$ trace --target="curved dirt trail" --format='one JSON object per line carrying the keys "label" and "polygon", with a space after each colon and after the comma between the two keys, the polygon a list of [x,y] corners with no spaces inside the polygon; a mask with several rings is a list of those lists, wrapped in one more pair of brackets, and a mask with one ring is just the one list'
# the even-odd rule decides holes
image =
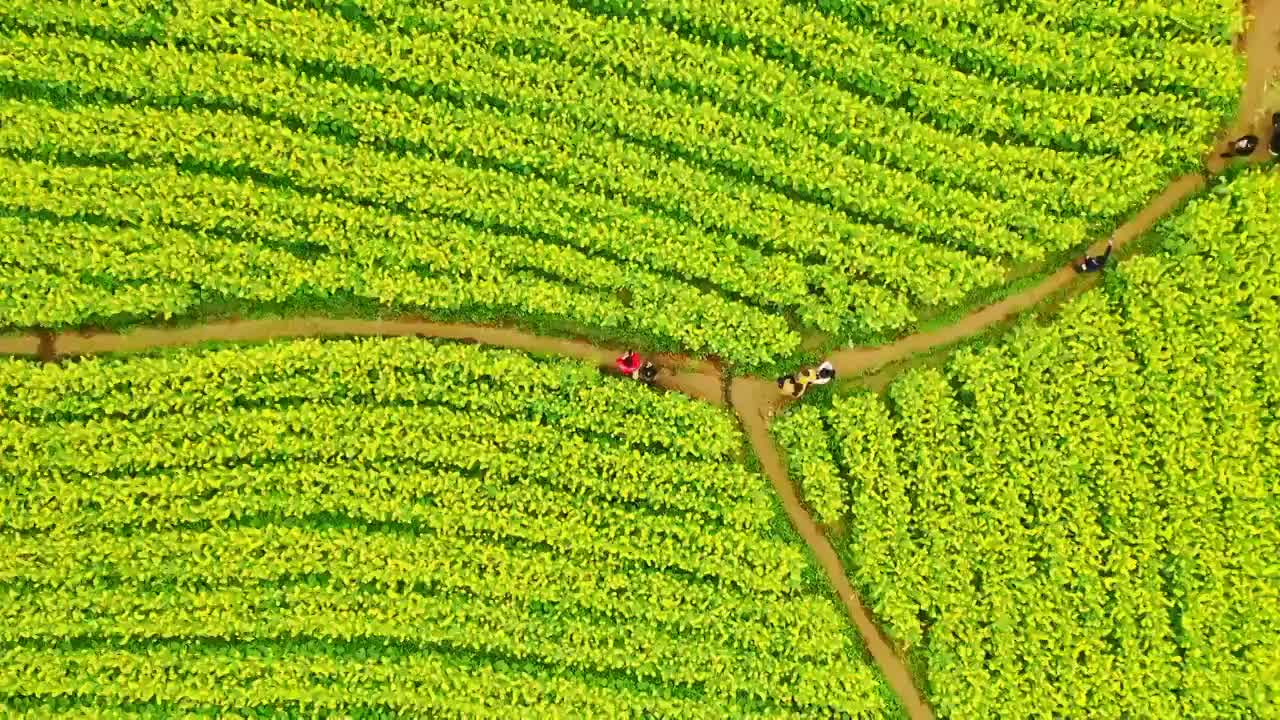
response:
{"label": "curved dirt trail", "polygon": [[[206,342],[260,342],[285,338],[367,336],[418,336],[469,341],[528,352],[570,357],[608,367],[622,350],[594,345],[586,341],[544,336],[509,328],[461,324],[449,324],[410,319],[396,320],[370,320],[303,317],[296,318],[222,321],[187,327],[140,328],[126,333],[47,333],[0,337],[0,354],[35,355],[50,361],[55,355],[66,356],[141,351],[197,345]],[[657,382],[664,388],[719,405],[724,403],[719,369],[714,363],[668,354],[654,355],[662,369]]]}
{"label": "curved dirt trail", "polygon": [[[776,385],[756,379],[734,379],[730,389],[731,402],[755,450],[763,470],[770,480],[793,526],[811,550],[861,636],[870,655],[901,702],[911,720],[933,720],[934,715],[915,683],[906,663],[884,637],[849,581],[843,565],[832,544],[805,508],[768,431],[768,419],[759,400],[762,395],[771,391],[773,396],[778,396]],[[741,401],[746,395],[754,399],[750,404]]]}
{"label": "curved dirt trail", "polygon": [[[1219,136],[1220,143],[1206,153],[1204,164],[1209,175],[1220,173],[1230,162],[1218,156],[1224,142],[1250,133],[1263,140],[1248,161],[1256,163],[1270,160],[1266,145],[1270,134],[1270,112],[1280,112],[1280,107],[1266,107],[1269,85],[1280,84],[1280,0],[1244,0],[1248,22],[1236,45],[1247,61],[1246,79],[1236,119]],[[952,325],[933,331],[915,334],[886,345],[850,348],[833,353],[829,358],[842,373],[860,374],[932,349],[961,341],[1034,306],[1053,294],[1069,287],[1078,276],[1071,267],[1066,267],[1028,290],[973,312]],[[1117,250],[1150,229],[1163,217],[1206,185],[1208,176],[1199,173],[1184,176],[1174,181],[1135,216],[1113,233]],[[1092,254],[1100,253],[1106,245],[1103,238],[1088,251]],[[1083,279],[1079,284],[1085,288],[1090,281]]]}
{"label": "curved dirt trail", "polygon": [[[1280,0],[1244,0],[1245,13],[1251,16],[1250,22],[1238,41],[1238,50],[1246,57],[1248,71],[1241,101],[1239,117],[1231,129],[1230,136],[1235,137],[1248,133],[1258,135],[1262,140],[1252,157],[1256,160],[1267,158],[1266,143],[1270,118],[1266,111],[1280,112],[1280,108],[1266,108],[1268,83],[1280,82]],[[1222,167],[1223,161],[1215,156],[1208,166],[1215,172]]]}
{"label": "curved dirt trail", "polygon": [[[954,324],[932,331],[911,335],[889,344],[872,347],[854,347],[832,353],[829,358],[842,374],[860,374],[935,348],[961,341],[1036,305],[1051,295],[1067,288],[1081,277],[1070,267],[1065,267],[1030,289],[971,313]],[[1155,223],[1206,184],[1204,175],[1187,175],[1176,180],[1146,206],[1140,213],[1113,233],[1117,250],[1152,227]],[[1101,253],[1105,246],[1105,240],[1097,243],[1089,252],[1093,254]]]}

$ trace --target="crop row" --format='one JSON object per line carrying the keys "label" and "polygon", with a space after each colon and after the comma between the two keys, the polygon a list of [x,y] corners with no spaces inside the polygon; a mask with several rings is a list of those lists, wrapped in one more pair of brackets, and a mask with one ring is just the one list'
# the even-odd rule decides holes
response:
{"label": "crop row", "polygon": [[[827,596],[813,591],[810,563],[800,548],[777,535],[763,480],[732,459],[738,439],[726,414],[676,395],[658,395],[575,362],[541,361],[510,351],[402,339],[288,343],[39,364],[12,360],[0,365],[0,471],[12,480],[0,494],[0,586],[0,693],[10,705],[58,706],[59,698],[145,710],[149,702],[197,711],[294,708],[305,712],[474,714],[482,703],[555,712],[562,702],[611,714],[878,717],[886,695]],[[645,442],[635,426],[670,423]],[[50,662],[20,671],[8,663],[41,657]],[[667,433],[679,431],[691,445],[682,451]]]}
{"label": "crop row", "polygon": [[[476,416],[433,407],[329,406],[301,405],[296,407],[231,409],[219,415],[149,417],[133,421],[110,420],[38,426],[5,421],[7,457],[0,460],[6,471],[26,474],[52,472],[81,474],[136,473],[201,467],[210,463],[263,464],[287,461],[412,462],[442,465],[467,471],[483,471],[495,477],[518,476],[612,499],[646,502],[654,507],[713,512],[720,506],[728,507],[752,494],[750,476],[738,467],[672,458],[651,469],[634,448],[613,446],[577,435],[560,434],[538,421],[492,419],[479,424]],[[351,433],[350,442],[343,442],[336,434]]]}
{"label": "crop row", "polygon": [[[875,27],[878,33],[915,52],[925,54],[963,70],[1003,81],[1013,81],[1053,90],[1086,90],[1124,97],[1136,90],[1170,93],[1228,115],[1238,100],[1237,86],[1220,80],[1240,73],[1231,46],[1218,34],[1186,41],[1151,32],[1120,34],[1087,29],[1065,31],[1037,23],[1014,9],[1000,9],[966,0],[946,0],[923,7],[904,0],[827,0],[819,4],[822,9],[848,21]],[[1239,15],[1235,6],[1222,9],[1216,18],[1225,23]]]}
{"label": "crop row", "polygon": [[[916,650],[940,715],[951,717],[1071,715],[1086,703],[1096,715],[1207,718],[1264,716],[1279,696],[1265,668],[1280,647],[1280,611],[1271,600],[1280,522],[1267,480],[1279,473],[1280,306],[1275,302],[1280,273],[1273,260],[1280,215],[1274,208],[1280,176],[1259,171],[1234,179],[1216,193],[1194,201],[1153,233],[1153,254],[1121,264],[1114,284],[1069,303],[1054,324],[1023,327],[998,344],[959,352],[943,370],[916,369],[895,380],[883,398],[868,394],[838,399],[818,416],[830,429],[830,446],[792,442],[793,459],[846,479],[850,572],[899,642]],[[788,437],[820,426],[810,414],[785,419]]]}
{"label": "crop row", "polygon": [[[25,593],[58,594],[72,579],[79,585],[115,589],[126,595],[131,587],[174,587],[186,590],[247,586],[329,583],[351,591],[367,586],[371,592],[461,594],[573,609],[619,620],[632,619],[715,636],[728,643],[736,627],[756,626],[737,635],[738,643],[766,642],[807,654],[837,650],[843,640],[821,628],[832,620],[833,607],[820,595],[756,593],[674,572],[663,572],[596,553],[581,555],[561,554],[545,548],[462,537],[381,533],[310,526],[231,527],[207,531],[162,531],[127,534],[86,531],[74,537],[51,533],[52,550],[39,549],[40,539],[18,538],[2,569],[6,582]],[[193,557],[190,543],[201,543],[203,556]],[[35,564],[53,559],[50,567]],[[55,550],[66,556],[53,560]]]}
{"label": "crop row", "polygon": [[[620,14],[652,18],[659,23],[684,32],[704,34],[723,44],[756,48],[769,55],[803,63],[813,75],[850,86],[887,104],[934,115],[940,128],[1021,140],[1038,146],[1104,154],[1118,153],[1131,143],[1135,130],[1167,135],[1177,150],[1170,155],[1193,158],[1204,138],[1178,137],[1184,133],[1196,134],[1196,129],[1215,129],[1220,119],[1217,111],[1189,107],[1178,97],[1138,92],[1124,98],[1047,91],[988,80],[903,51],[856,28],[809,9],[773,0],[727,3],[710,0],[652,0],[625,8],[610,7]],[[1081,121],[1091,116],[1105,121],[1094,125]]]}
{"label": "crop row", "polygon": [[[726,698],[748,694],[763,702],[792,692],[798,704],[849,706],[851,698],[821,696],[835,685],[804,674],[800,663],[815,661],[834,675],[868,680],[868,670],[855,668],[847,661],[832,661],[830,651],[819,658],[802,658],[780,637],[776,647],[735,648],[732,644],[640,622],[616,623],[563,609],[539,610],[516,602],[465,596],[347,592],[303,585],[290,588],[251,587],[207,592],[191,591],[148,593],[127,600],[117,589],[31,598],[30,613],[24,616],[14,606],[0,607],[0,617],[16,619],[3,633],[9,638],[64,640],[84,637],[138,640],[180,640],[187,637],[228,640],[249,635],[264,641],[307,636],[340,644],[354,638],[438,646],[535,659],[572,670],[626,674],[669,685],[703,687],[710,694]],[[734,628],[747,637],[761,632],[760,627]],[[719,672],[727,664],[737,669],[732,675]],[[759,684],[743,688],[744,676]]]}
{"label": "crop row", "polygon": [[[335,507],[327,496],[327,482],[348,483],[355,473],[334,475],[287,463],[279,468],[237,468],[236,473],[177,474],[175,479],[219,490],[215,498],[178,498],[167,504],[157,499],[143,507],[130,507],[138,487],[97,492],[80,499],[72,483],[51,483],[32,488],[7,525],[22,530],[70,527],[72,517],[84,528],[113,523],[144,527],[189,524],[249,522],[262,517],[304,520],[336,511],[356,522],[406,524],[421,532],[453,533],[545,543],[568,553],[588,553],[596,543],[609,549],[610,554],[634,563],[658,557],[667,565],[709,577],[725,560],[746,565],[744,553],[768,550],[767,546],[743,540],[737,530],[706,522],[691,526],[686,518],[602,503],[598,498],[578,498],[537,483],[510,482],[488,491],[481,485],[501,480],[491,476],[466,476],[455,472],[412,469],[382,471],[404,479],[405,489],[372,497],[353,495],[344,506]],[[287,472],[306,473],[296,480],[302,487],[282,484],[280,490],[297,490],[292,496],[278,496],[266,484]],[[335,498],[351,494],[343,484],[334,493]],[[104,505],[102,513],[85,512],[94,503]],[[72,490],[71,497],[54,497],[55,491]],[[704,558],[718,558],[715,565]]]}
{"label": "crop row", "polygon": [[385,715],[404,714],[464,717],[493,714],[515,706],[545,717],[581,711],[602,716],[640,714],[718,719],[727,713],[749,717],[797,717],[792,711],[754,712],[735,703],[707,703],[703,698],[685,693],[665,693],[649,684],[601,681],[512,659],[455,657],[442,652],[413,652],[392,646],[338,654],[325,643],[314,642],[283,647],[277,644],[215,646],[182,648],[156,645],[137,650],[96,647],[70,649],[15,646],[0,650],[0,690],[41,699],[80,697],[96,702],[161,702],[188,709],[296,707],[309,714]]}
{"label": "crop row", "polygon": [[[0,65],[19,78],[47,77],[70,81],[89,98],[108,92],[119,98],[172,102],[178,89],[194,101],[248,108],[267,117],[297,117],[315,132],[333,132],[332,127],[349,128],[364,138],[444,157],[481,159],[514,169],[527,167],[562,184],[590,188],[620,203],[635,202],[672,216],[687,217],[706,230],[722,232],[716,238],[726,265],[756,274],[770,269],[726,235],[758,239],[762,250],[823,259],[824,264],[809,263],[804,273],[821,278],[855,275],[872,278],[930,305],[954,300],[977,285],[993,282],[999,267],[984,259],[913,240],[886,228],[862,225],[821,206],[799,202],[751,184],[702,171],[674,158],[664,157],[606,134],[588,135],[560,121],[451,105],[390,90],[375,90],[301,74],[274,61],[254,61],[242,55],[184,51],[160,46],[141,49],[116,48],[93,39],[15,35],[14,56],[0,60]],[[106,76],[92,69],[105,62],[123,72]],[[1031,183],[1040,198],[1053,190]],[[699,251],[690,245],[691,258]]]}
{"label": "crop row", "polygon": [[[403,270],[395,260],[377,261],[391,251],[372,246],[373,258],[338,254],[303,261],[283,250],[253,246],[225,236],[226,225],[207,225],[224,237],[210,238],[207,232],[151,226],[151,217],[173,217],[165,207],[150,207],[136,199],[111,202],[128,184],[111,188],[109,181],[128,172],[58,171],[43,165],[9,177],[11,211],[66,212],[67,220],[96,207],[108,221],[128,212],[144,227],[119,230],[106,225],[28,219],[10,220],[24,231],[10,235],[7,250],[22,268],[5,268],[13,281],[5,286],[7,325],[80,323],[87,318],[147,314],[173,316],[220,297],[281,301],[297,290],[326,294],[344,290],[394,305],[437,309],[502,308],[576,320],[598,327],[638,331],[743,362],[759,361],[793,348],[799,339],[782,322],[754,308],[637,270],[625,269],[554,246],[542,245],[524,256],[534,268],[503,273],[463,267],[454,275],[430,275],[413,266]],[[65,268],[72,268],[165,292],[165,302],[145,302],[122,292],[95,288],[82,278],[62,276]],[[60,195],[38,190],[40,180],[78,178],[62,186],[82,187],[85,179],[99,178],[98,193]],[[548,279],[543,267],[553,267],[581,285]],[[433,225],[431,234],[405,233],[405,241],[425,243],[440,231]],[[251,258],[270,258],[269,272],[253,273]],[[453,225],[463,235],[459,247],[478,233],[467,226]],[[613,295],[617,289],[628,289],[631,295],[625,304]],[[502,246],[507,252],[522,247],[519,239]],[[361,239],[344,238],[336,243],[359,246]],[[246,187],[239,194],[271,199]],[[285,247],[298,236],[276,236]],[[138,254],[151,258],[150,264],[138,263]],[[130,256],[123,251],[132,247],[144,251]],[[118,248],[114,254],[89,249]],[[458,250],[454,263],[467,260]],[[218,223],[217,213],[205,222]]]}
{"label": "crop row", "polygon": [[[143,588],[125,585],[43,593],[25,598],[26,613],[15,600],[0,601],[0,616],[6,620],[2,634],[6,642],[98,636],[143,640],[180,638],[186,635],[212,637],[251,636],[274,639],[296,636],[324,637],[336,642],[357,637],[384,637],[407,643],[439,643],[461,647],[478,640],[457,635],[467,629],[483,643],[511,643],[518,625],[527,625],[535,633],[564,632],[566,624],[579,624],[578,633],[592,641],[588,656],[551,658],[543,648],[533,653],[569,667],[595,661],[661,678],[665,682],[704,683],[709,679],[688,665],[712,660],[705,653],[739,654],[740,662],[763,674],[776,672],[798,660],[822,661],[845,650],[842,636],[827,634],[830,612],[821,612],[815,626],[769,627],[757,622],[735,622],[724,617],[731,603],[714,606],[715,618],[699,618],[695,608],[680,606],[678,614],[650,605],[644,611],[671,618],[661,621],[642,616],[628,617],[611,628],[598,620],[615,621],[626,603],[612,603],[603,611],[587,611],[551,601],[527,599],[523,596],[550,597],[555,594],[543,591],[485,595],[384,591],[303,582],[286,584],[245,584],[199,590],[187,588]],[[628,669],[620,657],[604,658],[598,640],[637,654],[636,662]],[[790,602],[741,601],[742,605],[782,613],[799,611]],[[672,646],[672,635],[697,641],[705,647],[684,652]],[[564,652],[562,640],[546,637],[539,639],[551,653]],[[540,604],[555,609],[538,619],[526,608]],[[634,647],[643,632],[652,650],[646,652]],[[522,654],[510,647],[490,647],[487,651]],[[805,632],[824,632],[825,647]],[[633,640],[620,636],[631,627],[638,629]],[[664,670],[654,662],[669,662],[672,668]],[[754,653],[755,659],[742,658],[742,653]]]}
{"label": "crop row", "polygon": [[1033,20],[1062,31],[1091,32],[1105,33],[1122,37],[1148,36],[1188,42],[1225,41],[1241,24],[1240,5],[1232,0],[1176,0],[1158,3],[1127,3],[1119,5],[1108,0],[1095,0],[1066,4],[1043,0],[1008,0],[1003,6]]}
{"label": "crop row", "polygon": [[[853,155],[866,162],[929,178],[936,185],[962,188],[1062,214],[1105,217],[1120,200],[1088,191],[1082,179],[1118,176],[1115,164],[1069,152],[1055,152],[979,140],[960,133],[943,131],[915,119],[908,113],[879,103],[740,48],[724,47],[657,31],[651,24],[587,16],[557,5],[549,7],[537,3],[524,5],[516,18],[501,14],[504,8],[488,5],[461,17],[450,15],[422,19],[410,8],[398,20],[448,29],[451,37],[463,37],[504,58],[525,57],[510,48],[537,47],[536,60],[554,59],[592,73],[611,70],[645,87],[683,92],[693,104],[712,103],[722,111],[765,119],[791,134],[788,143],[801,143],[820,154]],[[1156,172],[1159,166],[1129,153],[1124,165],[1143,165],[1140,175]],[[769,135],[775,149],[781,146],[780,135]]]}
{"label": "crop row", "polygon": [[[967,247],[977,243],[1000,252],[1003,241],[1012,255],[1027,252],[1000,224],[1015,224],[1045,236],[1045,242],[1059,242],[1061,232],[1056,214],[1041,214],[1021,204],[1004,205],[995,199],[929,185],[915,179],[916,166],[898,163],[906,172],[882,167],[878,159],[885,151],[874,149],[868,162],[790,130],[746,117],[731,116],[705,101],[690,102],[689,98],[669,90],[648,91],[612,77],[612,73],[592,74],[585,68],[550,64],[539,60],[495,55],[534,43],[530,33],[545,33],[563,19],[557,15],[522,32],[504,19],[479,12],[467,16],[486,23],[459,40],[452,34],[381,38],[308,13],[288,13],[271,7],[254,13],[239,7],[235,27],[227,27],[212,8],[202,8],[199,21],[171,22],[166,32],[206,47],[240,51],[291,62],[315,62],[347,69],[367,68],[388,81],[424,88],[459,88],[473,101],[487,98],[546,117],[565,117],[588,127],[601,127],[693,154],[704,161],[740,168],[756,178],[784,177],[789,186],[891,225],[902,225]],[[871,201],[878,193],[913,203],[933,216],[903,214],[904,210]],[[982,225],[960,224],[946,216],[949,211],[973,215],[977,223],[989,224],[987,216],[1009,216],[981,232]],[[793,107],[798,115],[812,114],[814,102],[797,102]],[[1131,137],[1124,147],[1130,153],[1145,142]],[[1010,186],[992,176],[986,188]],[[711,97],[727,91],[725,87],[707,88]],[[673,81],[654,79],[657,88],[670,87]],[[401,56],[410,49],[417,58],[408,62]],[[607,49],[617,59],[618,52],[614,42]]]}
{"label": "crop row", "polygon": [[809,505],[816,520],[823,525],[837,525],[847,512],[847,491],[845,483],[831,457],[823,414],[814,406],[806,405],[798,408],[771,425],[770,429],[779,444],[787,449],[788,469],[790,475],[801,488],[805,502]]}
{"label": "crop row", "polygon": [[[316,5],[334,16],[277,5],[184,4],[172,15],[161,5],[127,3],[106,8],[20,3],[4,11],[15,50],[0,65],[33,107],[38,96],[168,107],[183,136],[219,136],[207,108],[231,110],[238,130],[190,152],[132,138],[106,146],[96,137],[157,121],[157,113],[50,111],[60,126],[96,114],[84,127],[96,149],[59,130],[65,145],[32,147],[29,138],[45,134],[28,111],[8,152],[26,159],[118,164],[120,158],[177,163],[186,175],[193,169],[259,178],[325,203],[336,193],[341,214],[366,213],[374,233],[389,213],[428,212],[450,244],[485,249],[462,283],[453,269],[427,279],[398,244],[363,242],[354,273],[350,255],[326,257],[307,269],[273,251],[292,271],[276,288],[258,273],[181,279],[198,262],[232,267],[258,252],[225,245],[248,237],[284,250],[342,245],[351,234],[322,230],[338,220],[322,219],[317,242],[285,234],[297,224],[268,227],[268,220],[220,212],[219,255],[157,263],[172,268],[168,278],[82,259],[78,278],[52,250],[22,246],[20,253],[44,255],[12,278],[10,323],[71,323],[116,315],[179,314],[224,297],[278,301],[295,295],[344,293],[454,313],[492,307],[647,335],[738,362],[759,363],[795,349],[799,339],[769,313],[786,310],[805,326],[847,338],[901,331],[914,321],[913,306],[952,303],[999,278],[999,264],[957,250],[1028,260],[1081,243],[1098,219],[1125,211],[1163,182],[1162,162],[1139,158],[1167,145],[1160,137],[1129,142],[1115,167],[1087,156],[1046,158],[1026,182],[1006,182],[1011,163],[995,158],[981,176],[945,173],[1000,146],[935,134],[936,157],[966,146],[973,151],[941,164],[905,154],[924,144],[887,139],[903,114],[828,78],[817,83],[792,61],[752,47],[720,47],[682,24],[675,32],[557,5],[413,9],[382,3],[371,9],[403,22],[398,29],[347,23],[335,6]],[[1070,220],[1046,190],[1059,172],[1073,176],[1070,195],[1089,187]],[[246,134],[278,141],[275,163],[226,151]],[[158,206],[171,230],[207,228],[213,216],[198,209],[196,222]],[[679,19],[694,10],[655,5],[647,10]],[[439,252],[433,261],[458,264],[465,253]],[[52,286],[63,291],[44,309],[38,298]],[[202,198],[203,174],[187,185]],[[814,107],[834,109],[813,125]],[[405,188],[405,174],[419,180],[417,193]],[[14,210],[42,209],[24,197]],[[850,127],[837,117],[871,117]],[[75,28],[68,38],[40,34]],[[112,33],[132,47],[111,47]],[[253,154],[272,157],[264,142]]]}
{"label": "crop row", "polygon": [[[320,193],[337,191],[354,200],[406,209],[410,212],[456,214],[463,199],[474,222],[506,226],[523,222],[570,243],[628,253],[641,228],[631,224],[607,222],[608,206],[593,220],[570,211],[556,201],[535,196],[518,181],[498,182],[501,176],[475,177],[476,172],[453,165],[381,155],[357,148],[330,144],[278,127],[214,113],[140,112],[119,108],[69,113],[48,108],[35,113],[37,105],[28,103],[5,111],[3,147],[27,153],[49,152],[49,147],[34,145],[27,132],[39,132],[50,123],[59,124],[59,151],[83,158],[108,158],[108,162],[213,163],[227,171],[289,178]],[[658,295],[669,297],[672,311],[680,308],[680,295],[698,294],[702,304],[687,309],[711,320],[716,315],[756,324],[756,337],[774,348],[753,350],[758,355],[777,351],[777,344],[790,341],[780,321],[685,286],[639,282],[634,294],[641,300]],[[648,326],[657,334],[706,332],[708,322],[689,327],[657,313],[639,314],[631,322]],[[561,254],[535,259],[566,273],[579,271],[583,264]],[[674,256],[686,238],[667,237],[665,242]],[[187,139],[202,134],[204,141],[194,146]],[[40,193],[33,188],[26,193],[38,200]],[[617,288],[628,288],[628,283],[615,281]],[[732,332],[722,337],[731,342]]]}
{"label": "crop row", "polygon": [[[736,426],[726,415],[705,404],[688,402],[678,395],[656,395],[630,383],[614,383],[586,364],[537,360],[519,352],[402,338],[339,341],[302,340],[241,348],[233,352],[203,351],[119,360],[88,357],[63,366],[43,367],[13,362],[0,364],[0,392],[5,398],[0,417],[30,422],[208,412],[233,405],[364,399],[377,403],[433,403],[485,415],[551,421],[561,430],[598,433],[637,447],[656,446],[664,451],[693,458],[719,461],[738,452],[741,442]],[[652,422],[639,429],[629,417],[640,413]]]}

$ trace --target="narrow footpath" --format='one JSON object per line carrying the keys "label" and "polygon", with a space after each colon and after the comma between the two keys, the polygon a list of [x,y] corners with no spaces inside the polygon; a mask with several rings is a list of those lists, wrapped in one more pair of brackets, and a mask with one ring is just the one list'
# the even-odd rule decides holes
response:
{"label": "narrow footpath", "polygon": [[[883,634],[848,579],[847,573],[832,543],[813,519],[801,499],[795,483],[790,480],[780,454],[768,431],[768,418],[759,406],[743,407],[731,402],[746,432],[763,470],[777,493],[792,525],[807,544],[859,633],[868,652],[912,720],[932,720],[934,716],[905,661]],[[734,388],[746,387],[759,381],[735,381]],[[731,389],[730,396],[736,398],[736,391]]]}

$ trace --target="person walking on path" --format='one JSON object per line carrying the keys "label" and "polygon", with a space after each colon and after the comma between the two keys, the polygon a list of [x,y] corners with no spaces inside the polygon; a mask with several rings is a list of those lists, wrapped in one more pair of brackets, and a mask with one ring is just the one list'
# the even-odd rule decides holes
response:
{"label": "person walking on path", "polygon": [[1086,256],[1076,267],[1077,272],[1084,273],[1099,271],[1103,269],[1106,265],[1113,248],[1114,238],[1108,238],[1107,247],[1105,253],[1099,256]]}
{"label": "person walking on path", "polygon": [[1247,134],[1230,143],[1226,151],[1219,155],[1223,158],[1244,157],[1252,154],[1258,146],[1259,138],[1255,135]]}
{"label": "person walking on path", "polygon": [[813,384],[818,385],[825,385],[835,378],[835,370],[833,364],[829,361],[825,361],[817,368],[816,378]]}
{"label": "person walking on path", "polygon": [[779,389],[784,395],[790,395],[796,399],[800,398],[811,386],[828,384],[835,376],[834,366],[828,361],[824,361],[818,368],[807,368],[796,374],[781,377],[776,381]]}
{"label": "person walking on path", "polygon": [[633,377],[646,384],[652,384],[656,380],[658,373],[658,369],[656,365],[650,361],[644,361],[639,369]]}
{"label": "person walking on path", "polygon": [[658,367],[651,362],[643,359],[638,353],[629,350],[615,360],[615,365],[619,372],[633,379],[646,383],[652,383],[656,380],[658,373]]}
{"label": "person walking on path", "polygon": [[777,379],[776,383],[782,395],[789,395],[793,397],[799,397],[803,392],[798,383],[797,377],[793,374],[780,377]]}
{"label": "person walking on path", "polygon": [[[812,381],[812,372],[807,370],[797,374],[789,375],[778,379],[777,384],[780,390],[783,395],[789,395],[794,399],[798,399],[805,393]],[[809,373],[808,377],[805,373]]]}
{"label": "person walking on path", "polygon": [[1277,112],[1272,115],[1272,127],[1269,146],[1269,150],[1272,157],[1280,160],[1280,112]]}
{"label": "person walking on path", "polygon": [[642,356],[628,349],[625,353],[616,359],[615,364],[620,373],[628,377],[637,378],[639,372],[643,364]]}

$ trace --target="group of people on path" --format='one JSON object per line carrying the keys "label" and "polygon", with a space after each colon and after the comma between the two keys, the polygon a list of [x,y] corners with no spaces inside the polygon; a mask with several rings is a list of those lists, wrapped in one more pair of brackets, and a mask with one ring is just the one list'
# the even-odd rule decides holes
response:
{"label": "group of people on path", "polygon": [[[831,361],[825,361],[815,368],[806,368],[797,373],[778,378],[777,385],[782,394],[798,399],[812,386],[823,385],[832,381],[835,376],[835,370]],[[658,369],[654,363],[645,359],[634,351],[628,350],[615,360],[615,367],[623,375],[647,384],[651,384],[657,379]]]}
{"label": "group of people on path", "polygon": [[[782,394],[799,399],[812,386],[828,384],[836,375],[832,362],[825,361],[815,368],[809,368],[777,379],[777,385]],[[629,350],[615,360],[616,369],[624,375],[648,384],[654,383],[658,374],[658,368],[635,352]],[[1259,136],[1247,134],[1227,144],[1227,150],[1221,153],[1222,158],[1245,157],[1254,154],[1260,141]],[[1108,239],[1105,252],[1100,255],[1091,256],[1087,255],[1074,265],[1076,271],[1082,273],[1098,272],[1106,267],[1114,246],[1114,236]],[[1280,160],[1280,111],[1271,117],[1271,132],[1268,149],[1273,158]]]}
{"label": "group of people on path", "polygon": [[[1243,157],[1252,155],[1257,148],[1260,140],[1256,135],[1248,134],[1229,143],[1226,151],[1220,154],[1224,158]],[[1105,268],[1114,246],[1114,236],[1108,240],[1106,250],[1103,255],[1091,256],[1086,256],[1074,266],[1079,273],[1086,273],[1100,271]],[[1273,158],[1280,159],[1280,112],[1273,113],[1269,151]]]}
{"label": "group of people on path", "polygon": [[816,368],[807,368],[797,373],[781,377],[776,381],[779,389],[782,393],[798,399],[812,386],[828,384],[835,376],[834,367],[830,361],[825,361]]}
{"label": "group of people on path", "polygon": [[[1260,141],[1257,135],[1247,134],[1229,143],[1226,150],[1219,155],[1223,158],[1246,157],[1252,155],[1257,148]],[[1104,269],[1113,250],[1114,236],[1108,240],[1105,252],[1101,255],[1091,256],[1087,255],[1074,265],[1076,271],[1082,273],[1096,272]],[[1269,151],[1272,157],[1280,161],[1280,112],[1272,114],[1271,123],[1271,134],[1269,144]]]}
{"label": "group of people on path", "polygon": [[[1223,158],[1245,157],[1253,154],[1258,146],[1260,140],[1258,136],[1251,134],[1247,134],[1228,144],[1227,149],[1219,155]],[[1272,157],[1280,160],[1280,112],[1272,114],[1271,123],[1271,134],[1269,144],[1269,151]]]}
{"label": "group of people on path", "polygon": [[654,383],[659,372],[655,364],[644,359],[637,353],[628,349],[624,354],[617,358],[615,362],[616,369],[624,375],[645,383]]}

